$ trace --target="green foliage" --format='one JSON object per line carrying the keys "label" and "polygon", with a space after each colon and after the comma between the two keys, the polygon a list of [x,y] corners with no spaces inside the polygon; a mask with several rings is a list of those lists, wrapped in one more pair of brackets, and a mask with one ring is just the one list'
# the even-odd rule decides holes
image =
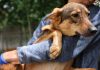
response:
{"label": "green foliage", "polygon": [[[31,28],[31,25],[33,25],[34,29],[35,29],[42,17],[46,15],[47,13],[51,12],[54,7],[59,7],[63,5],[67,0],[0,0],[0,30],[6,28],[4,27],[14,26],[18,26]],[[99,5],[100,7],[100,3],[97,1],[95,4]]]}
{"label": "green foliage", "polygon": [[20,26],[24,27],[22,26],[26,27],[29,26],[27,27],[31,27],[32,22],[35,27],[37,24],[36,25],[33,23],[39,23],[39,22],[43,16],[44,16],[48,13],[55,7],[60,7],[62,5],[63,1],[63,0],[62,1],[62,2],[59,0],[0,0],[0,29],[2,29],[8,26]]}

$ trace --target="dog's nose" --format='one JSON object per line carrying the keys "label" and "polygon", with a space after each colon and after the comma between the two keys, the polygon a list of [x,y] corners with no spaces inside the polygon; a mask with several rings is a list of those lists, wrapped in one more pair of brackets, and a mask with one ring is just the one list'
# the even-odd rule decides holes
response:
{"label": "dog's nose", "polygon": [[97,32],[97,28],[95,27],[91,27],[89,30],[90,33],[95,34]]}

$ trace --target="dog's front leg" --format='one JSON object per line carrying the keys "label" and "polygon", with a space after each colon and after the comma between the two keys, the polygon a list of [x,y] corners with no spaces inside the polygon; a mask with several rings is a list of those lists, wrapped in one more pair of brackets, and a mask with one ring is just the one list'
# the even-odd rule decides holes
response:
{"label": "dog's front leg", "polygon": [[49,55],[51,59],[54,59],[60,54],[62,46],[62,33],[60,31],[56,30],[54,31],[53,31],[52,35],[53,39],[52,37],[53,41],[53,42],[50,48],[50,55]]}

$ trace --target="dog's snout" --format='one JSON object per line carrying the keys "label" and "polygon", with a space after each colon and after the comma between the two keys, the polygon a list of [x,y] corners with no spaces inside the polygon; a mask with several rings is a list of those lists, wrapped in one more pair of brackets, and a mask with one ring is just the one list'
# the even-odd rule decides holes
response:
{"label": "dog's snout", "polygon": [[89,32],[93,34],[95,34],[97,32],[97,28],[95,27],[91,27],[90,29],[89,27]]}

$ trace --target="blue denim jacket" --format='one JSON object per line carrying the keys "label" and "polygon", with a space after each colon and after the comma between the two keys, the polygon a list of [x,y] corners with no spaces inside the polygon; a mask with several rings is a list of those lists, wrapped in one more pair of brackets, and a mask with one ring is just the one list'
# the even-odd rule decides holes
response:
{"label": "blue denim jacket", "polygon": [[[81,64],[80,67],[90,67],[97,68],[98,64],[96,63],[98,63],[98,59],[100,54],[99,49],[100,51],[100,34],[99,36],[100,32],[100,10],[99,10],[100,8],[94,5],[92,5],[89,7],[90,13],[90,19],[91,21],[98,29],[97,33],[93,36],[89,37],[85,37],[81,36],[82,37],[77,36],[75,37],[71,37],[63,36],[62,41],[63,45],[62,47],[62,51],[59,57],[58,57],[54,60],[52,61],[55,61],[64,62],[69,60],[73,58],[77,58],[78,55],[81,54],[82,54],[82,56],[78,58],[82,58],[81,59]],[[48,15],[44,17],[41,21],[39,25],[35,31],[34,30],[33,36],[29,41],[27,46],[19,47],[17,48],[19,59],[21,63],[31,63],[35,61],[40,62],[48,60],[47,61],[51,60],[50,59],[48,56],[49,52],[49,49],[52,42],[49,40],[44,41],[40,43],[35,44],[31,44],[40,36],[41,32],[41,27],[43,27],[45,25],[49,24],[50,22],[49,20],[45,21],[47,20],[44,20]],[[76,61],[76,62],[78,65],[77,61],[78,63],[80,60]]]}

